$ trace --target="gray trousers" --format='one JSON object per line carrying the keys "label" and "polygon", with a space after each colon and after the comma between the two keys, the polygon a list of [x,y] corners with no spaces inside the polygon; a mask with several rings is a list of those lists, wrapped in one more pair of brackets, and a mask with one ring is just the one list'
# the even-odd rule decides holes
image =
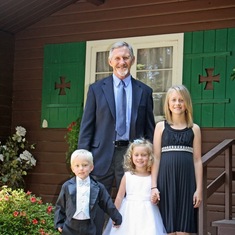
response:
{"label": "gray trousers", "polygon": [[[108,171],[105,175],[100,177],[92,175],[93,178],[104,185],[111,196],[111,192],[114,182],[118,191],[118,189],[120,185],[121,180],[124,174],[123,165],[123,157],[126,152],[128,146],[119,146],[121,147],[116,147],[114,153],[112,163]],[[97,214],[95,218],[94,222],[96,226],[96,235],[102,235],[103,228],[105,223],[105,213],[99,207],[97,210]]]}

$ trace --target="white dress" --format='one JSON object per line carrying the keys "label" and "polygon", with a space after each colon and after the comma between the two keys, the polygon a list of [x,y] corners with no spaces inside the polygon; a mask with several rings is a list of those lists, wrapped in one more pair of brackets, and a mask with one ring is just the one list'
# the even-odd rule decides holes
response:
{"label": "white dress", "polygon": [[102,235],[161,235],[166,234],[164,228],[159,210],[157,205],[152,204],[150,200],[151,194],[151,175],[147,176],[138,176],[127,172],[125,173],[126,179],[126,196],[123,201],[119,210],[122,215],[122,223],[119,228],[115,228],[112,226],[112,222],[110,219]]}

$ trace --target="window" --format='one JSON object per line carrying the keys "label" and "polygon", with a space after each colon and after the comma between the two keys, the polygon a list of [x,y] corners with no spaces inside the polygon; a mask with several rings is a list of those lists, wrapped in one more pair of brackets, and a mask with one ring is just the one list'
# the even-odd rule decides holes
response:
{"label": "window", "polygon": [[166,92],[169,87],[175,84],[182,84],[183,47],[183,34],[175,34],[152,36],[127,38],[95,41],[91,41],[87,42],[86,64],[91,66],[86,66],[85,95],[86,96],[89,85],[94,82],[112,74],[112,69],[108,63],[108,59],[109,49],[112,44],[118,41],[122,40],[132,45],[136,59],[131,71],[132,76],[150,86],[153,90],[154,109],[155,121],[157,122],[163,119],[163,104]]}

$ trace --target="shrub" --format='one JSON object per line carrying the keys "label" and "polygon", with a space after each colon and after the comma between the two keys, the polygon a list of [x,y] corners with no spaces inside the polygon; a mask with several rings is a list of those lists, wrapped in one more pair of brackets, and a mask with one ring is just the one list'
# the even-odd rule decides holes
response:
{"label": "shrub", "polygon": [[0,234],[3,235],[53,235],[60,234],[54,228],[54,208],[52,204],[48,203],[43,203],[41,198],[36,196],[30,192],[24,192],[23,189],[18,189],[14,190],[5,186],[3,186],[0,192]]}
{"label": "shrub", "polygon": [[24,177],[28,173],[26,172],[36,166],[36,161],[30,151],[35,148],[35,144],[30,144],[26,139],[26,129],[20,126],[16,126],[16,131],[13,135],[8,137],[4,146],[0,143],[0,186],[6,185],[12,189],[21,188],[25,187]]}
{"label": "shrub", "polygon": [[65,136],[65,139],[68,145],[68,149],[66,153],[66,161],[69,166],[70,164],[70,159],[71,155],[78,147],[78,139],[80,127],[81,120],[79,117],[77,120],[72,122],[67,128],[67,132],[68,131]]}

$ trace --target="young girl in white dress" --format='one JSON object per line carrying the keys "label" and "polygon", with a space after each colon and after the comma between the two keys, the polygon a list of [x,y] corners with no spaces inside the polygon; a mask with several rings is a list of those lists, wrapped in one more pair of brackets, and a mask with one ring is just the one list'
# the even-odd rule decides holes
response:
{"label": "young girl in white dress", "polygon": [[115,201],[115,205],[122,215],[122,223],[120,227],[116,228],[112,226],[112,222],[110,219],[102,235],[161,235],[166,234],[158,207],[156,204],[151,203],[151,168],[154,158],[152,144],[148,141],[144,139],[139,139],[131,143],[124,157],[124,165],[125,173],[122,179]]}

